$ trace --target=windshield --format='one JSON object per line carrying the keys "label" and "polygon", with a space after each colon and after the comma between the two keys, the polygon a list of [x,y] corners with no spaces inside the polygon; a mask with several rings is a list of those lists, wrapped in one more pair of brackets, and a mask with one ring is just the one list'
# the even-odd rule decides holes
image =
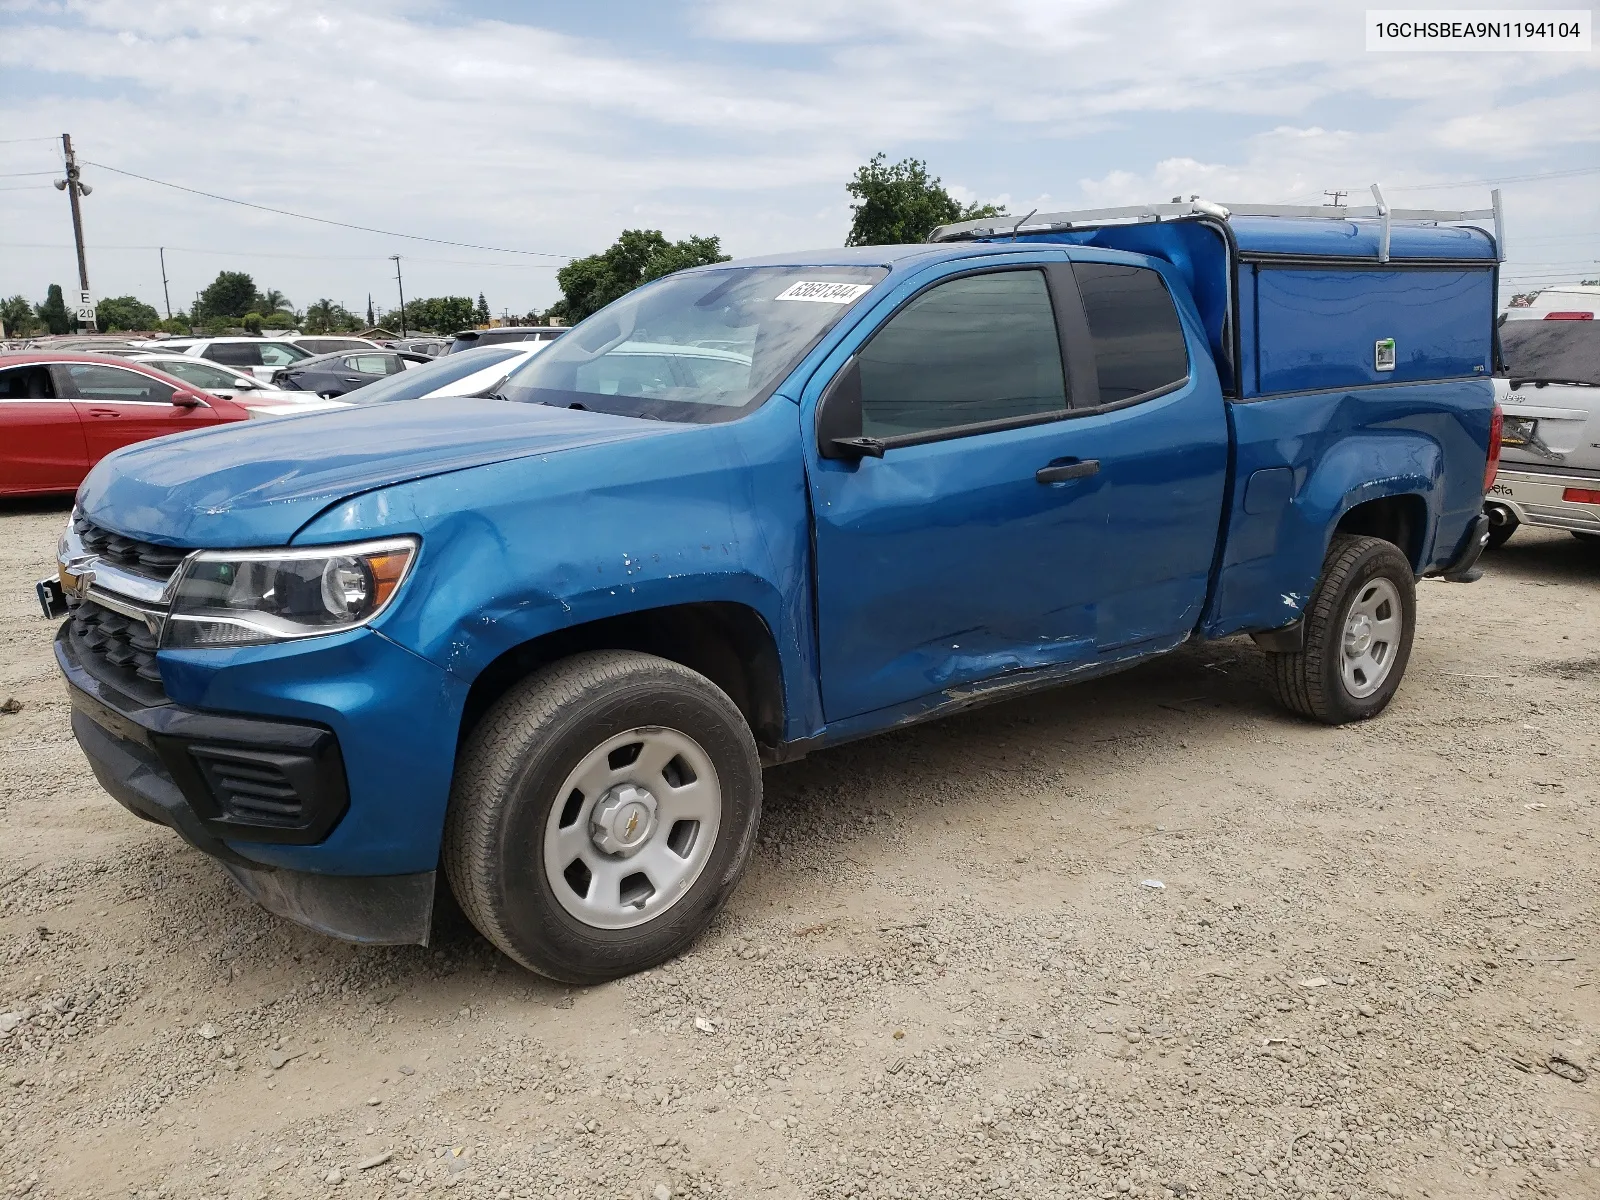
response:
{"label": "windshield", "polygon": [[1600,321],[1578,321],[1520,320],[1506,322],[1499,330],[1504,368],[1497,374],[1517,380],[1547,380],[1600,386]]}
{"label": "windshield", "polygon": [[518,347],[485,347],[466,351],[428,363],[413,366],[405,371],[357,389],[342,398],[354,404],[362,405],[419,398],[505,361],[519,357],[522,352]]}
{"label": "windshield", "polygon": [[633,291],[586,320],[512,375],[498,391],[508,400],[705,424],[735,418],[764,400],[795,364],[855,301],[888,273],[885,267],[735,267],[671,276]]}

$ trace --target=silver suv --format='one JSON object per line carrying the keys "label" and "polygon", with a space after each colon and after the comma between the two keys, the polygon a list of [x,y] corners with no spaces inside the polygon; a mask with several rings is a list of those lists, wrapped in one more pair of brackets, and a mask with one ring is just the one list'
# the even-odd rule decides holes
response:
{"label": "silver suv", "polygon": [[1491,523],[1489,546],[1503,544],[1521,524],[1565,528],[1578,538],[1600,540],[1600,321],[1566,315],[1538,320],[1508,320],[1499,328],[1503,365],[1494,384],[1503,413],[1502,456],[1497,479],[1484,502]]}

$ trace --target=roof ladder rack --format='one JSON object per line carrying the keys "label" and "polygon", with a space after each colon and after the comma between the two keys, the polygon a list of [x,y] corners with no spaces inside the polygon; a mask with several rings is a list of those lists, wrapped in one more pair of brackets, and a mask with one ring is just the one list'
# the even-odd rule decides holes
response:
{"label": "roof ladder rack", "polygon": [[1378,184],[1371,185],[1375,203],[1372,207],[1357,208],[1340,205],[1305,206],[1262,204],[1219,204],[1191,196],[1191,201],[1045,213],[1030,213],[1019,221],[1008,218],[986,218],[939,226],[928,235],[929,243],[989,237],[1016,237],[1023,233],[1034,234],[1198,217],[1226,220],[1233,216],[1310,217],[1339,220],[1380,219],[1383,223],[1379,261],[1388,262],[1391,226],[1394,221],[1481,225],[1492,222],[1497,260],[1505,261],[1504,222],[1500,191],[1491,192],[1492,208],[1463,210],[1393,208],[1388,205]]}

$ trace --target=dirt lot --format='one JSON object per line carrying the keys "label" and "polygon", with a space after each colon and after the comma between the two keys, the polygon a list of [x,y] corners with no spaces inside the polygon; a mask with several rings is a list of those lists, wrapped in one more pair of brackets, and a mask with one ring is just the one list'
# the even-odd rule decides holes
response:
{"label": "dirt lot", "polygon": [[768,772],[766,824],[754,869],[714,931],[683,961],[607,987],[571,991],[530,978],[457,923],[428,948],[364,949],[327,941],[258,911],[198,852],[124,812],[99,790],[68,733],[66,703],[29,585],[48,570],[64,507],[0,509],[0,695],[22,703],[0,722],[0,1191],[50,1197],[460,1196],[477,1197],[1600,1196],[1600,1024],[1595,765],[1600,761],[1600,552],[1564,536],[1523,533],[1492,558],[1482,583],[1420,587],[1421,626],[1406,686],[1384,718],[1334,731],[1282,717],[1266,700],[1259,657],[1247,642],[1197,647],[1125,675],[865,742]]}

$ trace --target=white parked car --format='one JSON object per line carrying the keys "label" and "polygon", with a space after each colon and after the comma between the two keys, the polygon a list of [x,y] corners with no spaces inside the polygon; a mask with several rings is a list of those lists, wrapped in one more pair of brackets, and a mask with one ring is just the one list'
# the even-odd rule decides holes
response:
{"label": "white parked car", "polygon": [[509,375],[549,344],[544,342],[526,342],[477,348],[449,354],[349,392],[344,398],[346,402],[359,405],[446,396],[484,395],[491,392]]}
{"label": "white parked car", "polygon": [[1582,539],[1600,541],[1600,322],[1586,316],[1512,321],[1509,317],[1499,330],[1504,369],[1496,373],[1496,397],[1503,411],[1502,456],[1497,479],[1484,503],[1491,524],[1490,547],[1504,543],[1521,524],[1565,528]]}
{"label": "white parked car", "polygon": [[384,348],[377,343],[360,337],[337,335],[301,335],[297,334],[276,339],[284,342],[298,346],[314,356],[331,353]]}
{"label": "white parked car", "polygon": [[174,353],[158,353],[137,349],[118,356],[146,364],[213,394],[244,403],[255,399],[268,399],[286,401],[315,399],[301,392],[291,392],[262,381],[247,370]]}
{"label": "white parked car", "polygon": [[248,371],[263,382],[269,382],[274,371],[313,356],[312,352],[287,339],[269,339],[253,337],[215,337],[211,338],[175,338],[145,343],[138,347],[156,352],[199,358]]}

